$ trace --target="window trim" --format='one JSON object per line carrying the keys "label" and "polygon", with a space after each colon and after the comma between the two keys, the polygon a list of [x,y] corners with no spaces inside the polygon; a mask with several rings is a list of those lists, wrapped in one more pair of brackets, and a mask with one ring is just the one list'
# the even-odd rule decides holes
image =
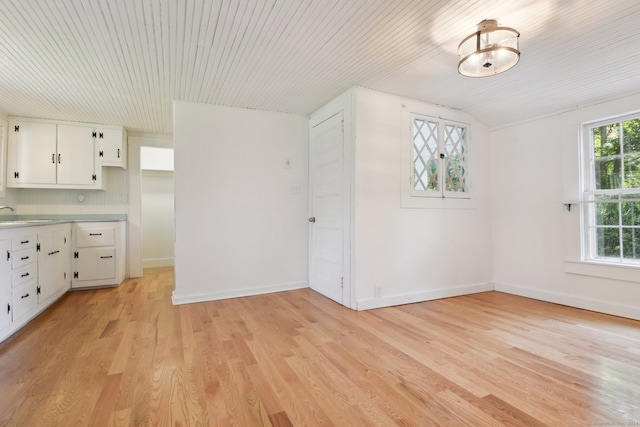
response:
{"label": "window trim", "polygon": [[[443,198],[462,199],[471,199],[469,180],[468,153],[470,137],[470,125],[467,123],[419,113],[412,112],[409,114],[410,120],[410,142],[409,146],[410,154],[409,162],[410,174],[410,193],[411,197]],[[439,190],[419,190],[415,188],[414,177],[415,172],[414,149],[414,125],[416,117],[437,125],[437,149],[439,157],[438,160],[438,174]],[[451,126],[465,129],[465,145],[464,149],[465,163],[465,192],[447,191],[445,183],[447,158],[443,154],[446,150],[447,139],[446,138],[446,126]]]}
{"label": "window trim", "polygon": [[[474,185],[476,173],[476,148],[473,144],[475,120],[460,111],[447,110],[436,106],[411,101],[398,105],[402,112],[398,118],[401,118],[399,147],[400,153],[399,174],[401,194],[400,207],[404,209],[448,209],[459,210],[478,209],[479,203]],[[468,187],[467,198],[411,196],[411,189],[413,180],[412,173],[412,147],[413,143],[412,120],[412,114],[429,117],[459,124],[464,124],[467,128],[467,183]]]}
{"label": "window trim", "polygon": [[[596,207],[601,203],[623,203],[621,196],[628,194],[637,194],[640,199],[640,190],[635,188],[631,189],[624,189],[624,179],[621,179],[621,189],[596,189],[595,157],[593,144],[592,129],[599,127],[636,119],[640,119],[640,112],[634,112],[581,123],[579,136],[580,144],[580,198],[581,212],[580,216],[581,254],[581,262],[590,264],[636,268],[640,268],[640,261],[623,257],[623,249],[621,244],[619,257],[601,257],[597,255],[598,250],[596,233],[598,228],[608,228],[596,226]],[[595,198],[600,195],[617,196],[617,202],[596,202]],[[619,218],[618,225],[609,227],[618,229],[621,235],[623,226]],[[620,155],[624,158],[624,152]]]}

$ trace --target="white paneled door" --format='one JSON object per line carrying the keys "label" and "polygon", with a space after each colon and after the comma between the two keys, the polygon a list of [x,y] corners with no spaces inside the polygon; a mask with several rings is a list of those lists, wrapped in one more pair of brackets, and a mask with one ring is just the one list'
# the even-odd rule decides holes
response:
{"label": "white paneled door", "polygon": [[312,289],[343,305],[344,228],[343,201],[344,203],[343,149],[344,143],[343,116],[341,112],[311,128],[310,133],[309,167],[310,173],[310,237],[309,284]]}

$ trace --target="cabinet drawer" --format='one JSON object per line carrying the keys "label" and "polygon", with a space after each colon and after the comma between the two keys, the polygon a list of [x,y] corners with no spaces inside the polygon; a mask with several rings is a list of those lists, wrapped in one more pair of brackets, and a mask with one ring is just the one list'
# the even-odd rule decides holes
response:
{"label": "cabinet drawer", "polygon": [[12,250],[13,252],[36,247],[37,238],[35,232],[34,234],[30,234],[15,238],[12,239]]}
{"label": "cabinet drawer", "polygon": [[13,321],[15,321],[32,310],[37,306],[37,285],[35,280],[32,280],[23,284],[18,287],[13,289],[12,296],[12,302]]}
{"label": "cabinet drawer", "polygon": [[11,256],[12,258],[12,269],[18,269],[26,265],[31,264],[36,264],[37,260],[37,256],[36,247],[31,248],[19,251],[14,251]]}
{"label": "cabinet drawer", "polygon": [[115,246],[115,228],[109,228],[76,229],[76,236],[75,246],[79,248],[84,247]]}
{"label": "cabinet drawer", "polygon": [[17,287],[26,282],[30,280],[37,280],[37,263],[32,264],[27,266],[12,273],[12,287]]}

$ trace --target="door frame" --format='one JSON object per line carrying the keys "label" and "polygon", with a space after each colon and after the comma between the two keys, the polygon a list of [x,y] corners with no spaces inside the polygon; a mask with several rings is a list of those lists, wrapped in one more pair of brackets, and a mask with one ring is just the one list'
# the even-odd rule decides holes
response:
{"label": "door frame", "polygon": [[[355,162],[354,143],[353,134],[354,136],[353,91],[349,90],[312,114],[309,121],[309,152],[311,152],[311,129],[321,123],[338,114],[342,113],[343,117],[343,246],[343,292],[342,305],[357,311],[357,296],[355,290],[355,278],[353,273],[355,269],[353,263],[355,258],[353,254],[354,248],[352,244],[354,240],[354,217],[355,211],[353,201],[355,192],[353,174]],[[308,207],[309,217],[313,216],[312,211],[311,173],[309,179],[309,192]],[[309,267],[311,264],[312,248],[311,225],[309,225]],[[310,156],[309,158],[309,172],[311,172]]]}

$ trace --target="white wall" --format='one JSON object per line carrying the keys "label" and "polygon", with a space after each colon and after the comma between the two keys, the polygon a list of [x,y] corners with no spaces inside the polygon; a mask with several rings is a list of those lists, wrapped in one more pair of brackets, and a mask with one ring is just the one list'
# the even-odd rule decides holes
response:
{"label": "white wall", "polygon": [[128,236],[129,272],[131,277],[139,277],[143,275],[143,258],[142,211],[141,152],[143,147],[169,148],[173,149],[173,138],[165,135],[145,134],[129,134],[128,141],[128,169],[129,193]]}
{"label": "white wall", "polygon": [[[307,200],[307,181],[308,121],[306,117],[261,111],[179,102],[174,103],[176,225],[176,246],[174,303],[183,303],[247,295],[307,286],[308,243]],[[302,190],[295,194],[291,192],[292,186]],[[285,168],[286,159],[290,161],[291,168]]]}
{"label": "white wall", "polygon": [[142,248],[143,268],[170,266],[174,266],[174,189],[173,172],[164,170],[142,170],[141,183],[141,219],[143,243]]}
{"label": "white wall", "polygon": [[490,132],[493,162],[492,191],[493,248],[494,258],[493,271],[495,286],[497,290],[572,306],[640,319],[640,273],[635,269],[601,266],[580,262],[580,207],[575,205],[568,212],[562,202],[579,200],[579,180],[578,134],[581,123],[639,110],[640,96],[634,96],[520,124]]}
{"label": "white wall", "polygon": [[[491,279],[490,164],[488,135],[485,128],[470,117],[459,112],[359,88],[355,92],[355,232],[354,250],[356,291],[359,309],[364,309],[451,296],[493,289]],[[401,179],[405,176],[408,183],[408,159],[403,165],[403,150],[410,152],[409,132],[411,112],[471,123],[470,162],[473,197],[472,209],[401,208]]]}

